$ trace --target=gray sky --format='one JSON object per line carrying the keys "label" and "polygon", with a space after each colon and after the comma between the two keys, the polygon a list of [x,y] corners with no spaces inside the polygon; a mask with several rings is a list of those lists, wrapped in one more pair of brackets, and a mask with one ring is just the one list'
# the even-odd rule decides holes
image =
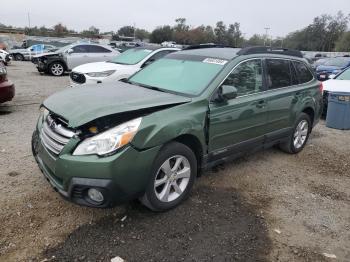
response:
{"label": "gray sky", "polygon": [[30,12],[31,25],[52,27],[56,23],[61,22],[69,28],[77,30],[86,29],[93,25],[104,31],[116,30],[123,25],[131,25],[135,23],[137,27],[152,30],[157,26],[167,24],[173,25],[176,17],[186,17],[188,25],[197,26],[202,24],[214,26],[217,21],[222,20],[227,24],[237,22],[241,23],[241,31],[249,36],[255,33],[264,34],[264,27],[271,27],[270,34],[275,37],[284,35],[290,32],[301,28],[311,23],[314,17],[324,13],[335,14],[340,10],[346,14],[350,13],[350,0],[319,0],[315,1],[307,0],[296,0],[292,1],[280,0],[243,0],[239,1],[229,0],[176,0],[172,1],[160,0],[113,0],[100,0],[96,1],[86,0],[61,0],[57,1],[39,0],[3,0],[0,11],[0,23],[17,26],[28,26],[27,12]]}

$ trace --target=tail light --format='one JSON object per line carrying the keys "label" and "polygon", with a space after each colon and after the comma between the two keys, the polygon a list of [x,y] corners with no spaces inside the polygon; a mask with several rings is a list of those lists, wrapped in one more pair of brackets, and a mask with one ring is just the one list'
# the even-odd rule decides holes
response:
{"label": "tail light", "polygon": [[323,83],[321,82],[320,81],[319,86],[320,92],[323,93]]}

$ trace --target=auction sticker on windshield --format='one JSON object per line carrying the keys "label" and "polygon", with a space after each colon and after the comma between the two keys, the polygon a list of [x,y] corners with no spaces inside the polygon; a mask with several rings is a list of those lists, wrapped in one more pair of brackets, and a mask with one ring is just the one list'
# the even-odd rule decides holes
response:
{"label": "auction sticker on windshield", "polygon": [[207,58],[202,61],[205,63],[207,63],[220,65],[224,65],[229,61],[225,60],[218,59],[212,58]]}

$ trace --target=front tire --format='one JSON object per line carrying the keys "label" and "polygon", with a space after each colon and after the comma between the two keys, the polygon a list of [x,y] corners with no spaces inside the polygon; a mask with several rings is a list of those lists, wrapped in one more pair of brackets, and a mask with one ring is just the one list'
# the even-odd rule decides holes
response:
{"label": "front tire", "polygon": [[192,150],[183,144],[176,142],[172,142],[163,147],[163,148],[159,153],[154,162],[152,169],[152,174],[151,179],[144,195],[140,200],[145,206],[154,211],[165,211],[174,208],[182,202],[188,197],[197,175],[197,160],[195,155]]}
{"label": "front tire", "polygon": [[64,74],[65,68],[64,70],[64,65],[60,62],[54,62],[50,64],[49,69],[50,74],[52,74],[54,76],[62,76]]}
{"label": "front tire", "polygon": [[280,144],[280,149],[285,152],[292,154],[295,154],[300,152],[305,146],[307,142],[312,129],[312,123],[309,115],[305,113],[301,113],[301,114],[297,120],[293,130],[293,134],[289,137],[288,141]]}

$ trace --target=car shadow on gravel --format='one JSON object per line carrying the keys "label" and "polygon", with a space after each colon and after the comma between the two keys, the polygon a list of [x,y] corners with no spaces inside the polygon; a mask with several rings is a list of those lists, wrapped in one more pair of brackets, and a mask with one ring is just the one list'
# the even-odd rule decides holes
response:
{"label": "car shadow on gravel", "polygon": [[202,186],[198,186],[187,201],[175,209],[165,213],[155,213],[151,212],[137,203],[128,204],[125,216],[113,215],[106,217],[94,224],[82,226],[68,236],[64,243],[58,246],[44,251],[41,259],[46,258],[52,261],[108,261],[117,255],[128,261],[266,261],[271,245],[267,230],[267,226],[264,220],[258,213],[253,206],[247,204],[242,196],[233,189],[229,190]]}

